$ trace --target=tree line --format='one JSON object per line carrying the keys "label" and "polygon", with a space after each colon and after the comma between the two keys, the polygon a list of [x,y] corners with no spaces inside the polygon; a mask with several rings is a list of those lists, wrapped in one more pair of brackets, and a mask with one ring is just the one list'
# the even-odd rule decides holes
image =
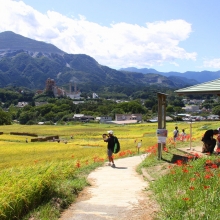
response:
{"label": "tree line", "polygon": [[[75,104],[73,102],[70,98],[65,97],[55,98],[52,93],[44,93],[40,95],[35,95],[35,93],[29,90],[14,88],[10,88],[0,89],[0,102],[1,106],[0,115],[0,124],[11,124],[12,120],[17,121],[21,124],[36,124],[41,121],[51,123],[64,123],[73,119],[73,114],[79,114],[90,115],[95,117],[100,116],[110,116],[114,119],[116,114],[132,114],[139,113],[143,115],[143,120],[147,120],[157,115],[158,106],[157,93],[157,87],[142,88],[139,90],[134,90],[134,88],[122,88],[116,87],[110,92],[107,88],[100,94],[104,96],[94,99],[88,99],[89,93],[84,91],[83,98],[83,103]],[[183,113],[182,106],[184,108],[183,97],[176,95],[173,90],[164,88],[164,91],[167,95],[167,105],[166,107],[167,115],[175,113]],[[202,107],[213,108],[213,113],[220,114],[220,103],[213,100],[213,96],[207,96],[206,102],[203,102]],[[26,102],[29,104],[21,108],[17,107],[18,102]],[[40,101],[47,103],[36,107],[35,103]],[[119,95],[117,94],[121,94],[121,102],[116,102]]]}

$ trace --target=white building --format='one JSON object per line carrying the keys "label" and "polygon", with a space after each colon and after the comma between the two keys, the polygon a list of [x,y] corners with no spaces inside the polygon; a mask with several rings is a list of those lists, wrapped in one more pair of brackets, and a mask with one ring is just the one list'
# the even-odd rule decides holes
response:
{"label": "white building", "polygon": [[115,121],[122,121],[131,120],[142,121],[142,114],[116,114],[115,117]]}
{"label": "white building", "polygon": [[93,93],[92,96],[93,99],[98,98],[99,98],[97,94],[95,93]]}
{"label": "white building", "polygon": [[187,112],[198,112],[199,110],[199,106],[195,105],[191,105],[181,108],[183,109]]}
{"label": "white building", "polygon": [[101,122],[99,123],[103,123],[107,122],[112,121],[112,117],[108,116],[99,116],[101,117],[96,117],[96,119],[94,120]]}

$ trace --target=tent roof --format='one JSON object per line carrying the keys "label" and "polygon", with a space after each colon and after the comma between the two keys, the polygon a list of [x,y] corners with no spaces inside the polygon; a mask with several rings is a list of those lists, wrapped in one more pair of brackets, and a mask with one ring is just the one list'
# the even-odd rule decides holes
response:
{"label": "tent roof", "polygon": [[218,80],[215,80],[203,83],[188,87],[174,91],[175,92],[181,95],[194,94],[215,94],[220,95],[220,79],[216,79]]}

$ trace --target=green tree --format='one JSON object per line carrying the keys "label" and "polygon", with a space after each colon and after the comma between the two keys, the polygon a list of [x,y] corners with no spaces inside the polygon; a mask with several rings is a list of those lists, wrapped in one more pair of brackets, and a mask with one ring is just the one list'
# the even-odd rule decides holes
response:
{"label": "green tree", "polygon": [[220,115],[220,105],[217,106],[212,109],[212,113],[216,115]]}
{"label": "green tree", "polygon": [[11,123],[11,117],[10,113],[4,112],[1,108],[0,110],[0,125],[10,125]]}
{"label": "green tree", "polygon": [[35,112],[31,111],[22,111],[19,118],[20,124],[27,124],[28,122],[28,121],[32,120],[33,121],[34,120],[35,122]]}

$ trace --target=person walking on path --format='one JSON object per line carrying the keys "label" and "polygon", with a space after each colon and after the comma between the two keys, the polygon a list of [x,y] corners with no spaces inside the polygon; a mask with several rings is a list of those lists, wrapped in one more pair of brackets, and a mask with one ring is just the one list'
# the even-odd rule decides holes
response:
{"label": "person walking on path", "polygon": [[211,130],[207,130],[204,135],[202,139],[203,144],[202,153],[208,153],[212,154],[216,145],[216,140],[213,136],[218,134],[219,132],[216,128],[215,130],[209,129]]}
{"label": "person walking on path", "polygon": [[178,138],[179,132],[178,127],[176,126],[173,132],[173,139],[175,143],[177,136]]}
{"label": "person walking on path", "polygon": [[114,167],[115,167],[113,156],[115,141],[115,136],[113,135],[113,131],[111,130],[106,132],[108,133],[108,135],[104,134],[103,133],[103,137],[104,141],[108,143],[107,148],[107,152],[109,163],[108,165]]}

